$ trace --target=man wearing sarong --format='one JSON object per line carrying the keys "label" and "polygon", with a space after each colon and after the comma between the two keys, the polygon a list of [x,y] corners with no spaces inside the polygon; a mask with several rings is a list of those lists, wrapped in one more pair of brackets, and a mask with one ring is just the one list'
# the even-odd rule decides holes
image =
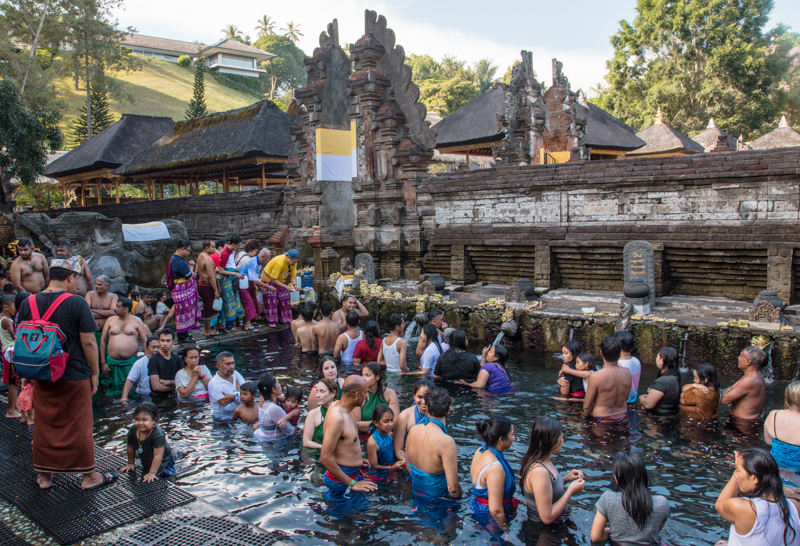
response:
{"label": "man wearing sarong", "polygon": [[295,291],[294,284],[296,284],[296,265],[299,260],[299,252],[294,248],[284,254],[271,259],[265,268],[261,276],[261,280],[270,286],[263,290],[268,325],[272,327],[277,326],[279,315],[283,324],[289,325],[292,321],[291,298],[289,292]]}
{"label": "man wearing sarong", "polygon": [[236,265],[237,270],[247,281],[247,288],[243,288],[239,285],[239,292],[241,304],[245,315],[245,330],[252,331],[256,329],[251,322],[258,317],[258,310],[256,298],[256,287],[249,278],[248,272],[248,267],[250,263],[259,260],[256,256],[259,251],[260,243],[257,239],[251,239],[245,242],[243,255],[237,256]]}
{"label": "man wearing sarong", "polygon": [[73,254],[72,245],[68,240],[59,241],[57,248],[57,257],[66,258],[77,258],[81,266],[82,271],[78,278],[78,282],[75,294],[82,296],[85,296],[88,291],[94,290],[94,282],[90,271],[88,265],[80,255]]}
{"label": "man wearing sarong", "polygon": [[237,235],[232,235],[229,242],[222,251],[220,258],[220,265],[218,271],[220,275],[220,285],[223,302],[223,308],[220,321],[228,331],[236,332],[241,330],[235,327],[235,322],[237,318],[244,318],[244,312],[241,306],[239,292],[239,279],[243,279],[244,275],[236,271],[235,260],[235,256],[241,246],[241,237]]}
{"label": "man wearing sarong", "polygon": [[[110,279],[104,275],[99,275],[96,280],[95,289],[86,293],[85,298],[91,309],[97,325],[97,329],[95,332],[96,343],[99,348],[100,345],[102,332],[107,319],[116,315],[116,304],[118,297],[116,294],[109,292],[110,284]],[[75,262],[78,263],[76,258],[72,258]]]}
{"label": "man wearing sarong", "polygon": [[174,316],[178,340],[180,342],[187,342],[192,341],[190,330],[199,328],[199,322],[202,317],[200,313],[196,278],[192,271],[191,267],[195,265],[193,261],[187,263],[186,259],[191,251],[191,242],[187,240],[179,240],[177,248],[168,265],[166,278],[167,286],[171,291],[175,311]]}
{"label": "man wearing sarong", "polygon": [[132,301],[127,298],[120,298],[115,305],[116,316],[109,318],[106,322],[101,336],[100,353],[101,367],[103,374],[109,377],[116,393],[106,393],[110,396],[114,396],[123,386],[130,370],[136,360],[140,341],[144,348],[147,343],[148,331],[144,323],[137,317],[131,314],[132,308]]}
{"label": "man wearing sarong", "polygon": [[[92,396],[97,391],[99,377],[98,351],[94,334],[97,326],[90,307],[84,299],[78,296],[71,296],[62,302],[49,319],[59,326],[64,335],[63,349],[69,355],[63,376],[57,381],[33,380],[33,407],[36,417],[32,445],[33,469],[39,473],[37,485],[45,490],[52,486],[54,473],[83,474],[82,489],[94,489],[109,484],[119,476],[115,471],[102,474],[95,471],[93,431]],[[73,259],[54,258],[51,264],[49,286],[35,297],[38,311],[42,317],[58,297],[74,291],[81,271],[80,264]],[[30,304],[26,299],[21,304],[17,317],[18,323],[32,318]]]}
{"label": "man wearing sarong", "polygon": [[203,243],[203,251],[198,257],[195,269],[198,281],[198,292],[202,305],[202,317],[204,325],[203,335],[209,337],[217,335],[211,328],[211,321],[219,316],[219,312],[213,309],[213,302],[220,297],[216,277],[215,266],[213,256],[218,256],[215,251],[215,242],[206,239]]}

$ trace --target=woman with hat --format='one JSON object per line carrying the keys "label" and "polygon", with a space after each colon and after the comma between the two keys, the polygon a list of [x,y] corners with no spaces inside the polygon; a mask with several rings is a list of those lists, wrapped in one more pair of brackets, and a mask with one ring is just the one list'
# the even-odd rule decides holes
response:
{"label": "woman with hat", "polygon": [[296,249],[292,249],[283,254],[272,258],[261,274],[261,281],[267,284],[267,290],[262,289],[265,303],[267,320],[270,327],[276,327],[279,313],[283,323],[287,325],[291,324],[292,318],[290,292],[295,291],[296,279],[296,265],[299,261],[300,255]]}

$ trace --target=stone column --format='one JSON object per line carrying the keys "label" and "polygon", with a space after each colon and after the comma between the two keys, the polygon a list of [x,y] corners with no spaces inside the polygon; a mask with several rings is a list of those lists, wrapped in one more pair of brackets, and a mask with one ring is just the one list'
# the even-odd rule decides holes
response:
{"label": "stone column", "polygon": [[476,282],[476,275],[472,264],[467,252],[465,245],[461,244],[451,245],[451,269],[450,274],[451,280],[454,284],[463,285]]}
{"label": "stone column", "polygon": [[791,302],[794,290],[794,282],[792,269],[793,255],[793,249],[780,246],[774,245],[768,247],[767,280],[767,289],[775,291],[782,300],[788,304]]}
{"label": "stone column", "polygon": [[552,248],[548,245],[537,245],[535,248],[535,268],[533,284],[538,293],[542,290],[549,290],[559,287],[560,281],[557,270],[555,257],[553,255]]}

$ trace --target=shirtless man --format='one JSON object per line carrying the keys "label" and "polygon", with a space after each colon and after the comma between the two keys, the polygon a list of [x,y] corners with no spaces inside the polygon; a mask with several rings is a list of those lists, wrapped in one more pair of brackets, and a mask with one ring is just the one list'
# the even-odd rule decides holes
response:
{"label": "shirtless man", "polygon": [[211,254],[215,254],[215,242],[206,239],[203,243],[203,250],[198,257],[194,271],[198,277],[198,293],[203,305],[203,311],[202,311],[204,327],[203,336],[213,336],[217,335],[211,330],[211,321],[215,318],[219,316],[219,311],[213,310],[213,301],[220,298],[220,294],[215,271],[216,267]]}
{"label": "shirtless man", "polygon": [[719,402],[724,405],[731,404],[730,413],[731,417],[746,420],[755,420],[762,417],[766,393],[766,386],[761,370],[766,358],[765,353],[757,347],[751,346],[742,350],[738,358],[738,368],[744,372],[744,377],[723,392]]}
{"label": "shirtless man", "polygon": [[632,377],[630,370],[617,365],[621,354],[621,345],[619,339],[615,337],[605,337],[601,343],[601,352],[604,362],[604,367],[600,370],[591,374],[587,380],[587,390],[584,401],[584,413],[587,418],[592,417],[597,420],[606,423],[616,423],[623,424],[627,422],[627,400],[631,391]]}
{"label": "shirtless man", "polygon": [[73,255],[72,246],[70,242],[66,240],[59,242],[57,249],[57,256],[60,257],[69,258],[76,257],[79,261],[81,265],[81,275],[78,276],[76,288],[74,293],[81,296],[85,296],[87,292],[94,289],[94,282],[90,271],[88,265],[82,257],[78,255]]}
{"label": "shirtless man", "polygon": [[436,500],[461,497],[462,491],[459,483],[457,457],[457,447],[453,438],[448,435],[446,427],[446,418],[450,408],[450,396],[448,390],[441,388],[433,388],[426,391],[424,398],[427,409],[428,420],[426,424],[415,425],[409,430],[405,447],[408,468],[411,474],[412,488],[416,495]]}
{"label": "shirtless man", "polygon": [[369,316],[369,313],[363,305],[352,295],[343,296],[342,307],[334,313],[332,319],[339,327],[339,333],[344,333],[347,329],[346,316],[349,312],[354,311],[361,317],[365,317]]}
{"label": "shirtless man", "polygon": [[299,314],[297,318],[291,321],[290,326],[293,338],[296,340],[297,338],[297,331],[300,327],[304,325],[304,321],[302,316],[302,312],[306,305],[306,302],[302,302],[296,306]]}
{"label": "shirtless man", "polygon": [[26,291],[31,294],[35,294],[43,290],[49,283],[49,269],[47,261],[43,255],[34,251],[32,242],[27,239],[20,239],[18,242],[18,248],[19,256],[11,263],[9,270],[12,284],[16,292]]}
{"label": "shirtless man", "polygon": [[107,319],[103,328],[100,346],[100,355],[102,370],[105,375],[111,375],[115,387],[123,387],[129,372],[136,360],[140,341],[143,347],[147,347],[147,340],[149,333],[141,320],[131,314],[132,302],[129,298],[119,298],[115,305],[116,315]]}
{"label": "shirtless man", "polygon": [[106,275],[101,275],[96,279],[95,286],[95,290],[87,293],[85,298],[91,309],[99,330],[95,332],[97,344],[100,347],[102,333],[107,319],[116,315],[116,304],[119,297],[115,294],[109,292],[110,284],[110,280]]}
{"label": "shirtless man", "polygon": [[136,307],[137,312],[135,316],[139,317],[150,332],[156,332],[160,333],[165,323],[166,323],[167,315],[155,315],[150,306],[142,303]]}
{"label": "shirtless man", "polygon": [[344,382],[341,400],[336,401],[328,408],[324,424],[324,433],[319,462],[326,468],[323,480],[328,488],[327,499],[334,501],[345,501],[350,491],[363,492],[377,490],[377,484],[361,478],[360,469],[369,462],[363,459],[357,426],[352,416],[353,409],[362,406],[368,390],[365,380],[360,376],[350,376]]}
{"label": "shirtless man", "polygon": [[316,309],[314,303],[307,303],[303,308],[301,314],[303,321],[303,325],[297,331],[295,335],[296,342],[295,347],[300,347],[303,354],[309,354],[317,357],[318,352],[315,338],[313,334],[313,328],[316,323],[312,320]]}
{"label": "shirtless man", "polygon": [[317,348],[320,357],[325,356],[333,356],[336,340],[341,332],[339,324],[335,322],[330,318],[333,311],[333,304],[327,300],[321,303],[320,309],[322,320],[312,328],[312,330]]}

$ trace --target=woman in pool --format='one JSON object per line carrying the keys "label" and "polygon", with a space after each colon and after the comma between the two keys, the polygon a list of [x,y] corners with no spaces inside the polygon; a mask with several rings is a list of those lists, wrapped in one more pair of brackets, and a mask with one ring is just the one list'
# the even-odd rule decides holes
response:
{"label": "woman in pool", "polygon": [[561,351],[563,363],[561,372],[559,374],[558,382],[562,396],[568,396],[574,398],[582,398],[586,395],[581,378],[574,375],[567,375],[565,369],[576,370],[576,360],[580,352],[580,346],[578,342],[574,341],[569,341],[562,346]]}
{"label": "woman in pool", "polygon": [[510,377],[506,364],[508,356],[507,348],[500,346],[485,347],[482,352],[481,369],[475,382],[469,383],[463,380],[457,381],[454,383],[475,388],[485,388],[487,393],[494,394],[504,394],[513,392],[515,390]]}
{"label": "woman in pool", "polygon": [[656,537],[669,517],[670,508],[667,499],[660,495],[651,496],[648,490],[648,475],[643,461],[637,454],[621,452],[616,455],[612,464],[613,476],[617,486],[617,491],[605,491],[596,504],[597,511],[592,525],[590,538],[592,542],[605,542],[610,539],[613,544],[661,544]]}
{"label": "woman in pool", "polygon": [[393,428],[393,440],[396,458],[399,460],[405,459],[405,440],[411,427],[417,424],[424,423],[427,416],[427,407],[424,400],[425,394],[428,390],[434,388],[434,384],[430,379],[424,378],[417,381],[414,385],[414,404],[410,407],[402,411],[395,420]]}
{"label": "woman in pool", "polygon": [[480,421],[477,425],[477,431],[483,442],[473,458],[470,469],[470,475],[473,486],[471,495],[468,502],[474,518],[480,524],[486,527],[492,535],[500,535],[507,529],[509,520],[513,518],[518,501],[513,497],[516,489],[514,472],[502,453],[510,448],[515,439],[514,426],[506,416],[494,416],[489,419]]}
{"label": "woman in pool", "polygon": [[422,330],[426,340],[427,344],[420,359],[421,374],[426,375],[432,375],[437,361],[442,354],[449,349],[448,345],[439,342],[439,332],[434,324],[426,324]]}
{"label": "woman in pool", "polygon": [[355,347],[353,355],[353,365],[357,367],[366,362],[377,361],[381,345],[383,340],[380,336],[379,326],[377,321],[368,321],[365,326],[362,339],[358,341]]}
{"label": "woman in pool", "polygon": [[585,398],[588,377],[598,369],[592,354],[587,352],[583,352],[576,355],[574,368],[563,364],[561,373],[565,375],[559,381],[562,396],[567,391],[566,395],[572,398],[579,400]]}
{"label": "woman in pool", "polygon": [[334,400],[336,400],[337,384],[328,379],[324,378],[319,381],[315,386],[314,395],[317,399],[317,407],[308,412],[304,425],[303,440],[303,446],[309,449],[320,451],[322,446],[324,420],[328,409]]}
{"label": "woman in pool", "polygon": [[433,376],[437,379],[443,379],[447,381],[457,381],[462,379],[471,382],[476,380],[481,368],[480,360],[475,355],[468,351],[468,342],[465,330],[457,330],[451,334],[451,342],[450,349],[442,354],[436,363]]}
{"label": "woman in pool", "polygon": [[294,434],[294,427],[287,419],[287,414],[278,403],[282,392],[280,382],[270,373],[265,373],[259,380],[257,386],[261,396],[259,411],[259,422],[253,425],[254,437],[260,440],[277,440]]}
{"label": "woman in pool", "polygon": [[659,370],[658,376],[646,394],[639,397],[640,403],[644,409],[656,415],[663,416],[670,416],[678,414],[680,407],[681,381],[677,351],[670,347],[664,347],[659,352],[656,358],[656,364]]}
{"label": "woman in pool", "polygon": [[[542,417],[536,421],[531,432],[529,446],[520,466],[520,486],[528,508],[529,518],[540,521],[548,525],[569,516],[568,500],[574,495],[583,490],[585,484],[583,472],[579,470],[573,470],[564,476],[561,476],[551,460],[553,455],[560,451],[564,441],[562,427],[558,421],[550,417]],[[570,484],[565,489],[566,482]]]}
{"label": "woman in pool", "polygon": [[800,546],[800,521],[796,504],[785,498],[778,466],[774,458],[766,450],[751,448],[735,454],[735,471],[715,503],[715,508],[721,517],[732,524],[728,541],[720,541],[716,545],[747,546]]}
{"label": "woman in pool", "polygon": [[175,383],[177,392],[182,399],[195,398],[208,399],[208,395],[207,386],[213,375],[205,365],[200,366],[200,348],[196,346],[190,346],[185,351],[183,357],[185,367],[178,371],[175,377]]}
{"label": "woman in pool", "polygon": [[693,383],[683,386],[680,401],[680,414],[685,417],[706,421],[716,418],[720,395],[720,385],[715,367],[705,362],[697,365],[693,371]]}
{"label": "woman in pool", "polygon": [[388,405],[392,410],[394,416],[399,415],[399,404],[397,395],[394,390],[383,385],[383,381],[385,373],[376,362],[368,362],[363,366],[361,375],[367,384],[368,390],[365,401],[361,407],[354,408],[352,414],[357,423],[359,432],[363,434],[369,432],[373,421],[373,413],[375,408],[379,405]]}
{"label": "woman in pool", "polygon": [[[341,399],[342,395],[342,387],[344,379],[338,377],[338,367],[332,356],[325,356],[320,359],[317,371],[318,379],[327,379],[337,385],[337,389],[335,399]],[[308,400],[308,412],[317,407],[318,403],[315,394],[316,385],[311,390]]]}
{"label": "woman in pool", "polygon": [[793,381],[786,387],[784,395],[785,402],[783,410],[774,410],[769,413],[765,422],[764,429],[766,443],[771,447],[770,453],[775,458],[783,477],[785,495],[796,500],[800,500],[800,381]]}

